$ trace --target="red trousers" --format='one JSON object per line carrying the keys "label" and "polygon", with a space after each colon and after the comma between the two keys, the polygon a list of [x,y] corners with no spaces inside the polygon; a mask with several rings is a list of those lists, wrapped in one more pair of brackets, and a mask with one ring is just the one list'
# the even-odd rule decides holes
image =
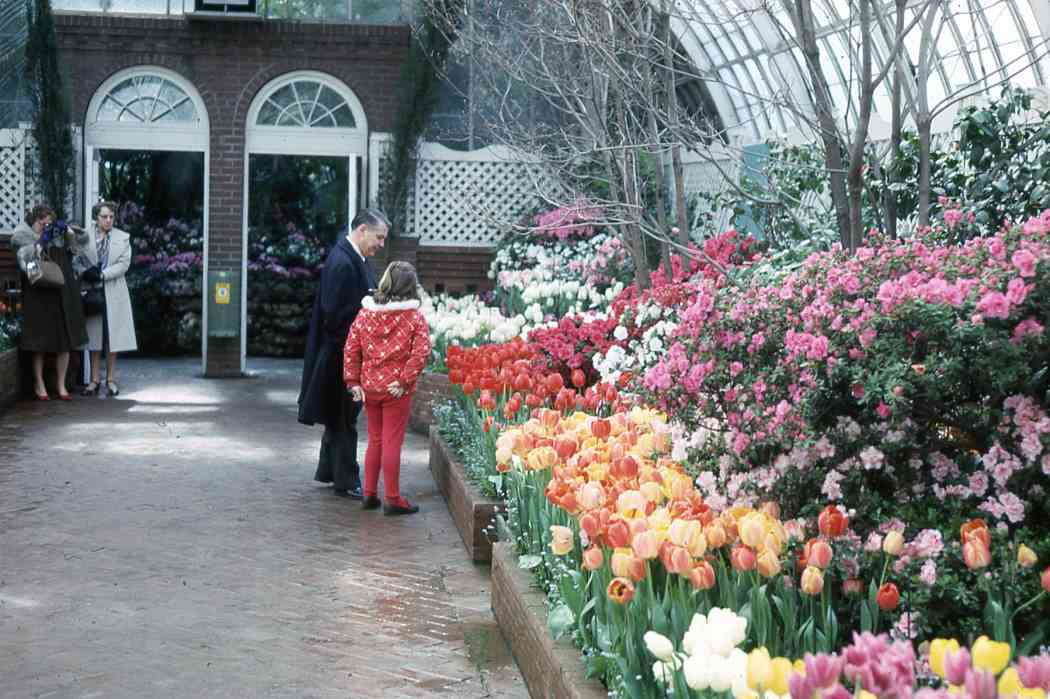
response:
{"label": "red trousers", "polygon": [[389,502],[400,500],[399,478],[402,447],[411,406],[411,394],[395,398],[388,394],[365,393],[365,405],[368,440],[365,458],[365,475],[362,489],[365,496],[375,496],[377,493],[380,470],[382,470],[385,494],[384,499]]}

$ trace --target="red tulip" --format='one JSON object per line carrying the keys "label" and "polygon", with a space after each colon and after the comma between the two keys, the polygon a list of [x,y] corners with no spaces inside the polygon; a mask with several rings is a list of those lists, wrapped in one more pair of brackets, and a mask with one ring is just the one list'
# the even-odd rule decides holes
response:
{"label": "red tulip", "polygon": [[618,396],[618,392],[616,390],[613,386],[608,386],[605,391],[604,398],[605,402],[610,403],[615,402]]}
{"label": "red tulip", "polygon": [[526,406],[532,409],[538,408],[543,403],[543,399],[535,393],[528,393],[525,398],[525,402]]}
{"label": "red tulip", "polygon": [[595,419],[591,425],[591,430],[595,437],[602,440],[607,439],[611,432],[611,426],[608,420],[602,419]]}
{"label": "red tulip", "polygon": [[551,393],[555,393],[564,387],[564,381],[560,373],[552,373],[546,377],[546,384],[547,390]]}
{"label": "red tulip", "polygon": [[561,436],[555,439],[554,444],[555,451],[562,460],[568,460],[576,451],[578,446],[574,438],[567,436]]}
{"label": "red tulip", "polygon": [[584,373],[581,369],[574,369],[571,376],[571,381],[574,386],[578,388],[582,388],[586,382],[586,377]]}
{"label": "red tulip", "polygon": [[469,396],[473,395],[476,390],[476,385],[472,381],[468,380],[462,384],[462,389],[465,395]]}
{"label": "red tulip", "polygon": [[615,548],[622,548],[630,546],[631,534],[628,525],[622,520],[615,520],[608,525],[606,537],[610,545]]}
{"label": "red tulip", "polygon": [[611,601],[621,604],[628,604],[634,596],[635,590],[633,583],[625,578],[618,577],[611,580],[607,588],[607,595]]}
{"label": "red tulip", "polygon": [[848,518],[837,506],[829,505],[818,515],[818,526],[821,534],[830,539],[836,538],[843,535],[848,526]]}
{"label": "red tulip", "polygon": [[876,601],[880,609],[884,611],[890,611],[894,609],[898,606],[900,599],[900,594],[896,585],[891,582],[886,582],[878,591],[876,597]]}

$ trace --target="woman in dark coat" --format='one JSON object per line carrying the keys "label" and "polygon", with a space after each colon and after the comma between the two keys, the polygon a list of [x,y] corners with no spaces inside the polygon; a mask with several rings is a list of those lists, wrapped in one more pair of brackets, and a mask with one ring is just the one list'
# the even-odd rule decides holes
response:
{"label": "woman in dark coat", "polygon": [[[70,351],[84,346],[88,340],[81,304],[79,283],[73,272],[72,259],[75,249],[88,241],[86,232],[75,233],[63,225],[54,225],[55,212],[47,206],[37,205],[28,214],[25,222],[16,228],[11,239],[22,275],[22,299],[23,325],[20,345],[23,350],[32,353],[32,367],[35,393],[38,400],[49,400],[43,375],[44,353],[55,353],[55,383],[60,400],[71,400],[65,383]],[[60,287],[47,287],[31,283],[26,275],[28,266],[46,257],[61,267],[65,283]]]}

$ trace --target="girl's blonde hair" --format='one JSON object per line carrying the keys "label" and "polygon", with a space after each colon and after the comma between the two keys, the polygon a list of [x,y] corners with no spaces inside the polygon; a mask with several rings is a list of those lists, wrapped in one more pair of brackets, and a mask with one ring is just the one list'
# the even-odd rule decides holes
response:
{"label": "girl's blonde hair", "polygon": [[420,299],[418,280],[415,269],[410,263],[403,261],[394,261],[389,264],[382,277],[374,294],[374,298],[377,303],[385,303]]}

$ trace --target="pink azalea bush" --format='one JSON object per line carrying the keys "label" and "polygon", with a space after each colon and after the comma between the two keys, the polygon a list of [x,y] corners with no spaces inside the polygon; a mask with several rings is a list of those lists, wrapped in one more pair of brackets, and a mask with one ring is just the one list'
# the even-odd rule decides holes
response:
{"label": "pink azalea bush", "polygon": [[[969,517],[984,516],[1004,536],[1014,534],[1050,555],[1050,515],[1046,491],[1050,469],[1050,415],[1048,405],[1050,343],[1044,331],[1050,319],[1050,215],[1049,211],[1016,227],[960,245],[938,245],[929,237],[897,242],[874,237],[852,256],[838,249],[810,256],[799,268],[775,277],[741,277],[735,285],[703,280],[692,303],[679,313],[680,321],[662,357],[637,382],[644,399],[674,414],[712,506],[772,494],[791,516],[813,514],[826,500],[856,510],[856,531],[872,530],[888,513],[906,513],[912,537],[927,529],[950,532]],[[959,571],[959,552],[955,549],[940,556],[912,556],[900,570],[918,581],[938,579],[938,561]],[[934,537],[927,533],[917,547],[927,551]],[[941,588],[959,581],[953,573],[940,581]]]}

